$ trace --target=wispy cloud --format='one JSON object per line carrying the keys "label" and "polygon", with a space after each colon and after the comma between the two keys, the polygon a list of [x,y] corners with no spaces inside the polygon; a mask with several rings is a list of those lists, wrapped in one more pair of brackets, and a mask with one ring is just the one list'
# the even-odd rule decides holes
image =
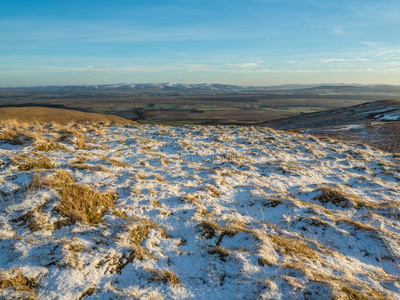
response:
{"label": "wispy cloud", "polygon": [[257,62],[251,62],[235,64],[227,63],[224,65],[231,67],[242,69],[253,68],[258,67],[262,62],[263,61],[259,61]]}
{"label": "wispy cloud", "polygon": [[321,59],[320,62],[325,63],[348,62],[365,62],[369,60],[365,58],[356,58],[352,59],[344,58],[330,58],[326,59]]}

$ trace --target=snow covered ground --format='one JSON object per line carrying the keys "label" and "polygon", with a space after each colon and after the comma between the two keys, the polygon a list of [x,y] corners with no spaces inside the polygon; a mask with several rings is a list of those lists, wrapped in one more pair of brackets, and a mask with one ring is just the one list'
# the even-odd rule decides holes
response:
{"label": "snow covered ground", "polygon": [[[165,127],[161,126],[121,127],[94,125],[65,127],[53,125],[20,128],[2,127],[3,140],[0,147],[0,297],[12,299],[19,297],[46,299],[394,299],[400,299],[400,156],[373,150],[366,146],[345,144],[331,140],[272,130],[267,128],[212,126]],[[94,221],[84,221],[76,207],[68,211],[61,202],[67,198],[79,201],[86,195],[106,198],[113,204],[81,212],[98,216]],[[76,187],[80,192],[68,194],[68,187]],[[57,143],[47,149],[42,144]],[[15,136],[9,133],[18,130]]]}

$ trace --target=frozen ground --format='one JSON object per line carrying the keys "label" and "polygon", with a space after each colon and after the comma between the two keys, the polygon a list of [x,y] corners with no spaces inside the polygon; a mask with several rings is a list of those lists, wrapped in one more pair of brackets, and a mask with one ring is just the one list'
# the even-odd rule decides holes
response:
{"label": "frozen ground", "polygon": [[[374,150],[362,145],[353,145],[265,128],[235,127],[164,127],[160,126],[114,127],[88,125],[65,128],[58,126],[39,126],[19,129],[19,134],[10,138],[8,133],[16,127],[2,127],[3,139],[0,144],[0,297],[7,299],[21,298],[58,299],[400,299],[400,293],[400,205],[400,156]],[[84,222],[59,208],[65,192],[57,176],[60,169],[68,171],[75,183],[64,184],[85,186],[104,195],[113,194],[113,205],[97,209],[100,221]],[[37,145],[55,140],[58,146],[48,149]]]}

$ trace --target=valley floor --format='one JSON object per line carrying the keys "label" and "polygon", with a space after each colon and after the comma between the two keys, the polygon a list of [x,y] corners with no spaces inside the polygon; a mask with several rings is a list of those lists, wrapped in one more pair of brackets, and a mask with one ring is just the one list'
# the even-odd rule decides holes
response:
{"label": "valley floor", "polygon": [[18,297],[29,299],[331,299],[400,299],[400,156],[374,150],[366,146],[341,143],[334,140],[253,127],[203,126],[168,127],[164,126],[48,125],[29,125],[8,124],[0,128],[0,297],[11,299]]}

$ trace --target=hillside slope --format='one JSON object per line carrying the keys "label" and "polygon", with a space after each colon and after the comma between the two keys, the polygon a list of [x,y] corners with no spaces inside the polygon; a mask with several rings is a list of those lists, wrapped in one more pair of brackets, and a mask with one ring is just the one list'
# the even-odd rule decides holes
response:
{"label": "hillside slope", "polygon": [[368,122],[385,121],[393,121],[400,120],[400,100],[384,100],[380,101],[370,102],[354,106],[347,107],[340,109],[307,114],[288,118],[275,120],[259,124],[276,129],[284,130],[288,129],[323,128],[323,127],[330,128],[336,126],[340,126],[360,124],[364,124]]}
{"label": "hillside slope", "polygon": [[[203,127],[199,126],[169,127],[144,125],[120,127],[99,125],[16,127],[12,125],[0,128],[0,298],[59,299],[400,299],[400,293],[400,157],[361,146],[265,128],[215,126]],[[24,136],[14,143],[15,135]]]}
{"label": "hillside slope", "polygon": [[281,119],[261,124],[276,129],[294,129],[300,133],[311,134],[317,136],[328,137],[343,141],[351,141],[355,143],[362,143],[376,148],[382,150],[394,153],[400,153],[400,101],[380,101],[372,102],[340,109],[302,115],[285,119]]}
{"label": "hillside slope", "polygon": [[0,108],[0,121],[11,120],[15,120],[19,122],[34,123],[34,122],[47,123],[56,123],[60,124],[75,123],[83,123],[87,122],[91,123],[95,122],[112,123],[128,125],[129,124],[136,124],[135,122],[119,117],[111,115],[93,113],[89,113],[66,109],[41,107],[6,107],[4,108]]}

